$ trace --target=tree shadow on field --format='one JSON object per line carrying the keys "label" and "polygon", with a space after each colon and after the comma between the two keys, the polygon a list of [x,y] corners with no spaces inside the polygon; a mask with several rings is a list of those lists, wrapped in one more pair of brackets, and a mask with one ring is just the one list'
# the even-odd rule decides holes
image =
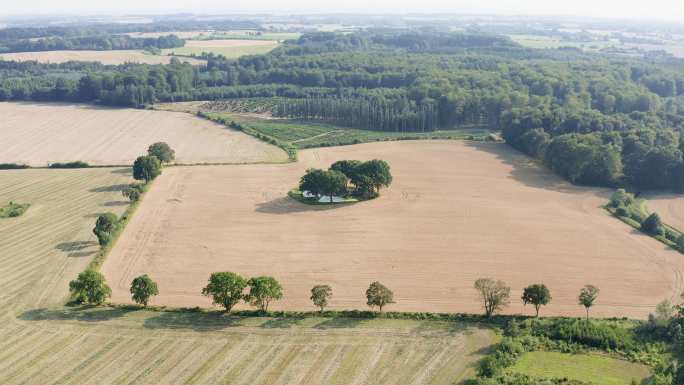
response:
{"label": "tree shadow on field", "polygon": [[55,249],[65,252],[79,251],[93,246],[98,246],[97,242],[93,241],[75,241],[73,242],[66,242],[60,243],[55,246]]}
{"label": "tree shadow on field", "polygon": [[353,203],[342,203],[327,205],[310,205],[298,202],[288,197],[280,197],[270,201],[256,204],[256,211],[260,213],[275,214],[285,214],[301,212],[323,211],[341,209],[353,205]]}
{"label": "tree shadow on field", "polygon": [[119,192],[129,186],[128,184],[117,184],[115,185],[105,186],[94,188],[87,191],[92,192],[97,192],[95,193],[104,192]]}
{"label": "tree shadow on field", "polygon": [[130,204],[130,202],[126,201],[111,201],[103,204],[104,207],[113,207],[126,206]]}
{"label": "tree shadow on field", "polygon": [[322,322],[312,327],[321,330],[331,329],[354,328],[359,326],[363,321],[368,319],[361,318],[339,317],[335,317]]}
{"label": "tree shadow on field", "polygon": [[168,312],[160,312],[155,316],[145,319],[143,326],[149,329],[187,329],[195,331],[216,331],[232,327],[241,326],[241,317],[231,316],[222,312],[210,312],[212,313],[200,312],[170,311]]}
{"label": "tree shadow on field", "polygon": [[54,248],[65,253],[66,253],[68,258],[80,258],[90,256],[95,253],[98,249],[95,247],[98,245],[97,242],[91,241],[76,241],[74,242],[65,242],[58,244]]}
{"label": "tree shadow on field", "polygon": [[[587,188],[579,186],[575,186],[556,175],[538,161],[514,149],[507,144],[486,142],[478,142],[466,141],[465,145],[484,152],[494,155],[499,160],[508,165],[514,166],[510,174],[511,178],[527,186],[535,188],[555,191],[564,193],[577,194],[587,192]],[[596,188],[591,189],[595,191],[600,190]]]}
{"label": "tree shadow on field", "polygon": [[66,320],[71,320],[87,322],[97,322],[106,321],[122,317],[134,310],[128,309],[103,307],[85,306],[78,306],[73,308],[51,309],[42,308],[29,310],[19,315],[20,319],[27,321]]}

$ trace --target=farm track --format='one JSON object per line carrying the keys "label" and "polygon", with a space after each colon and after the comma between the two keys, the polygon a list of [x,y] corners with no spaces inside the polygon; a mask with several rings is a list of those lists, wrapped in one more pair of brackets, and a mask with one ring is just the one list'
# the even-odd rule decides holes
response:
{"label": "farm track", "polygon": [[[244,327],[227,321],[216,325],[202,319],[184,320],[182,315],[141,311],[127,312],[109,308],[82,310],[62,307],[67,294],[67,285],[87,264],[98,249],[92,229],[97,214],[108,211],[121,214],[127,206],[120,192],[122,187],[131,182],[130,168],[98,168],[94,169],[62,170],[35,169],[0,172],[0,202],[11,200],[32,204],[22,217],[0,220],[0,309],[0,384],[122,384],[322,384],[326,383],[403,384],[403,380],[371,379],[370,374],[377,370],[396,370],[407,364],[405,358],[381,353],[401,346],[403,350],[440,350],[439,357],[480,357],[473,352],[492,343],[492,331],[471,326],[472,335],[452,335],[447,324],[436,328],[437,332],[423,332],[422,322],[414,321],[367,320],[362,328],[355,325],[327,328],[327,319],[314,320],[306,325],[284,323],[271,319],[246,319]],[[184,201],[186,178],[174,182],[173,199]],[[424,383],[451,384],[451,379],[473,371],[465,366],[441,380]],[[433,364],[445,370],[448,359]],[[464,338],[472,342],[467,347],[460,343]],[[444,339],[458,341],[453,344],[443,344]],[[113,284],[124,286],[126,281]]]}

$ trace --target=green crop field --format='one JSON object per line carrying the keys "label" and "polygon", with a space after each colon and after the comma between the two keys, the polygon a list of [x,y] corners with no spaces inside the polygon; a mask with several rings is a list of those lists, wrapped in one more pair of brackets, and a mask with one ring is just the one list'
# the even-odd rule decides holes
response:
{"label": "green crop field", "polygon": [[526,374],[531,376],[561,378],[567,378],[581,381],[585,381],[603,385],[629,385],[633,379],[640,383],[651,375],[647,366],[599,355],[589,354],[570,354],[555,352],[547,352],[537,351],[524,354],[510,370],[514,372]]}
{"label": "green crop field", "polygon": [[486,137],[490,132],[489,130],[475,127],[467,127],[451,130],[441,130],[429,132],[385,132],[346,128],[324,123],[304,122],[286,119],[275,119],[247,114],[216,112],[207,114],[211,117],[221,117],[247,126],[261,133],[275,138],[281,141],[290,143],[300,149],[316,147],[321,147],[352,144],[376,141],[411,139],[476,139]]}
{"label": "green crop field", "polygon": [[0,384],[367,384],[451,384],[474,374],[472,365],[492,342],[494,334],[490,329],[462,323],[379,319],[230,317],[220,312],[168,312],[106,307],[65,307],[68,283],[86,266],[99,249],[91,230],[98,214],[109,211],[120,215],[128,205],[120,191],[131,180],[129,168],[95,168],[71,170],[32,169],[0,171],[0,202],[11,201],[31,202],[31,207],[23,216],[0,220],[0,259],[3,267],[0,274]]}

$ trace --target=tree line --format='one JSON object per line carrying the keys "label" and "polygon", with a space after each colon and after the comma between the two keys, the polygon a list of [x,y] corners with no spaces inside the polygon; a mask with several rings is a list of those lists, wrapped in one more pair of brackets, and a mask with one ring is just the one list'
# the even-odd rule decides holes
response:
{"label": "tree line", "polygon": [[62,37],[49,37],[37,39],[30,39],[0,42],[0,53],[23,52],[49,51],[58,50],[126,50],[155,48],[159,49],[183,47],[186,41],[174,35],[161,36],[157,38],[137,38],[126,35],[96,35],[94,36]]}

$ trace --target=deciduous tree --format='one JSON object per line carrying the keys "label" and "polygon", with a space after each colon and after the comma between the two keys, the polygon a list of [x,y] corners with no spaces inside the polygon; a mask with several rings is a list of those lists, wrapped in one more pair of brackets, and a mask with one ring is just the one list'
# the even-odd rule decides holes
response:
{"label": "deciduous tree", "polygon": [[212,298],[213,303],[224,307],[228,313],[233,307],[242,300],[246,298],[243,292],[247,285],[247,281],[241,276],[232,272],[217,272],[211,274],[207,286],[202,289],[202,294]]}
{"label": "deciduous tree", "polygon": [[107,298],[111,296],[111,290],[102,274],[96,271],[88,269],[78,275],[77,279],[70,282],[69,287],[72,298],[78,303],[97,304],[102,304]]}
{"label": "deciduous tree", "polygon": [[311,295],[310,299],[311,299],[315,306],[319,307],[322,313],[324,309],[328,304],[328,300],[332,297],[332,288],[328,285],[315,285],[311,290]]}
{"label": "deciduous tree", "polygon": [[383,307],[389,304],[395,303],[393,299],[393,292],[379,282],[376,281],[371,283],[366,291],[367,303],[371,308],[377,306],[380,312],[382,312]]}
{"label": "deciduous tree", "polygon": [[163,142],[158,142],[149,146],[148,151],[148,155],[157,157],[161,162],[167,163],[175,160],[175,152],[167,143]]}
{"label": "deciduous tree", "polygon": [[540,306],[546,305],[550,302],[552,298],[549,289],[543,284],[534,284],[525,288],[521,298],[525,304],[532,304],[535,308],[537,318],[538,318]]}
{"label": "deciduous tree", "polygon": [[135,160],[133,167],[133,177],[137,180],[144,180],[146,183],[154,179],[161,174],[162,168],[160,160],[155,156],[140,156]]}
{"label": "deciduous tree", "polygon": [[141,304],[146,307],[151,297],[159,294],[158,288],[156,283],[146,274],[144,274],[133,279],[131,284],[130,291],[132,298],[136,303]]}
{"label": "deciduous tree", "polygon": [[592,307],[599,294],[600,290],[596,287],[592,285],[585,285],[581,290],[578,298],[579,304],[584,306],[586,310],[586,315],[587,321],[589,318],[589,308]]}
{"label": "deciduous tree", "polygon": [[510,289],[502,280],[496,281],[490,278],[481,278],[476,280],[474,284],[475,289],[479,291],[485,311],[485,316],[490,317],[509,303],[510,293]]}
{"label": "deciduous tree", "polygon": [[97,236],[100,246],[104,246],[108,244],[111,240],[112,236],[117,229],[119,225],[119,221],[116,215],[112,213],[108,213],[97,216],[96,224],[92,232]]}
{"label": "deciduous tree", "polygon": [[246,299],[251,305],[259,308],[263,312],[267,312],[270,303],[275,300],[281,299],[283,296],[283,291],[281,286],[275,278],[267,276],[263,276],[259,277],[250,278],[247,283],[250,289]]}

